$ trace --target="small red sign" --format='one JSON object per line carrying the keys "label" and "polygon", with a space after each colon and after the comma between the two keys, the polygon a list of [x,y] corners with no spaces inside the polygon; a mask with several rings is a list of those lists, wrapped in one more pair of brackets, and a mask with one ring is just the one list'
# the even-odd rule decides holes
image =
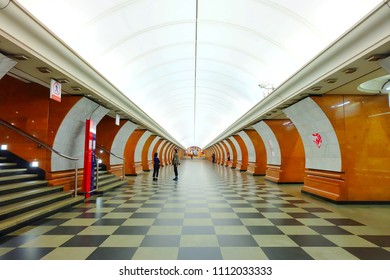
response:
{"label": "small red sign", "polygon": [[322,138],[320,134],[318,133],[314,133],[313,135],[312,133],[312,138],[314,143],[315,143],[318,148],[320,148],[322,144]]}

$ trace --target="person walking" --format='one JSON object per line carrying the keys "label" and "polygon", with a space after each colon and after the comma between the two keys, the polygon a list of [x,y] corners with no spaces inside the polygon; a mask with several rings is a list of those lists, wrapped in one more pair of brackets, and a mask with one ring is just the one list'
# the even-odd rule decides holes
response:
{"label": "person walking", "polygon": [[215,153],[213,153],[212,156],[212,163],[215,163]]}
{"label": "person walking", "polygon": [[177,181],[178,179],[178,171],[177,166],[180,165],[180,160],[179,158],[177,149],[174,149],[175,153],[173,159],[174,170],[175,178],[173,180]]}
{"label": "person walking", "polygon": [[153,174],[153,179],[154,181],[158,179],[159,170],[160,166],[160,161],[158,157],[158,153],[157,152],[154,154],[153,165],[153,169],[154,167]]}

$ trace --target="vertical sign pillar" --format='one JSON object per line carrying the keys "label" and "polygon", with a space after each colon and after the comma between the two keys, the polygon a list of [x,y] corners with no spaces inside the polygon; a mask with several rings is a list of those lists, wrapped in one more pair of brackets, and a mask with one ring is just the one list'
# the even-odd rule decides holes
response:
{"label": "vertical sign pillar", "polygon": [[94,191],[94,170],[96,162],[95,161],[96,136],[96,127],[93,123],[93,120],[86,120],[85,140],[84,159],[83,185],[83,191],[88,198],[90,193]]}

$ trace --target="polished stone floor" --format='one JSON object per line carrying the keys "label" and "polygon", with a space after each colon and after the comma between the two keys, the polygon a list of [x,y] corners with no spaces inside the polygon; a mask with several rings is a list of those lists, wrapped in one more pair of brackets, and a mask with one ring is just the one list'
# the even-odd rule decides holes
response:
{"label": "polished stone floor", "polygon": [[161,169],[158,181],[152,181],[152,172],[133,177],[127,177],[129,184],[106,193],[102,196],[93,196],[85,204],[81,204],[26,227],[6,236],[0,237],[0,259],[7,260],[25,259],[66,260],[131,260],[187,260],[191,259],[244,260],[266,259],[277,260],[309,260],[314,259],[329,260],[390,260],[390,205],[337,205],[302,194],[299,185],[279,185],[266,181],[260,176],[254,176],[198,159],[187,159],[179,167],[179,181],[173,181],[173,169],[170,165]]}

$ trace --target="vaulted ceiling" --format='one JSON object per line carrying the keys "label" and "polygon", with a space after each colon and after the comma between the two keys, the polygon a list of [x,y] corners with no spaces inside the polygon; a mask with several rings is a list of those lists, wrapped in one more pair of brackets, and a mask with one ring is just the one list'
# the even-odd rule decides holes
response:
{"label": "vaulted ceiling", "polygon": [[382,0],[295,0],[81,0],[17,0],[23,7],[111,83],[125,96],[139,107],[170,134],[183,147],[194,146],[205,147],[232,124],[316,56],[378,6]]}

